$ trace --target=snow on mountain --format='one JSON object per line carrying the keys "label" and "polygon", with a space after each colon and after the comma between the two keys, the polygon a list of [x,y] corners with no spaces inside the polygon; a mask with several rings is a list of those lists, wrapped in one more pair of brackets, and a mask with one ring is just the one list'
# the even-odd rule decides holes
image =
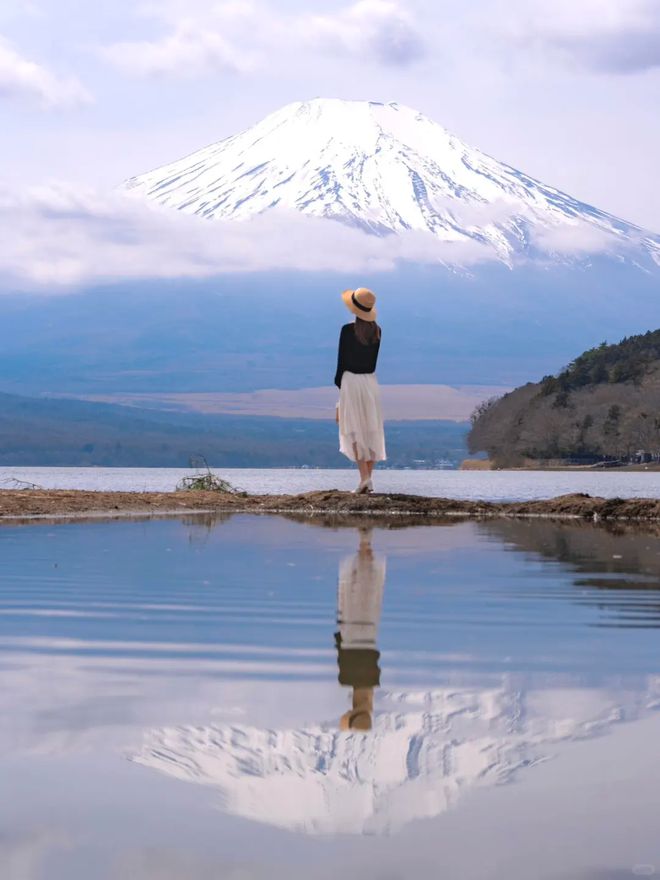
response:
{"label": "snow on mountain", "polygon": [[125,188],[164,205],[211,219],[243,220],[274,209],[286,209],[339,221],[380,236],[411,231],[429,233],[444,242],[471,243],[483,246],[493,257],[510,265],[518,256],[531,254],[580,255],[597,252],[621,256],[646,254],[660,264],[660,238],[581,202],[510,167],[469,146],[420,113],[403,105],[328,99],[319,99],[287,105],[242,133],[222,140],[182,159],[126,181]]}
{"label": "snow on mountain", "polygon": [[212,787],[220,794],[220,806],[225,812],[302,833],[388,834],[415,820],[437,816],[448,810],[471,788],[492,786],[511,780],[517,772],[550,757],[555,746],[562,741],[595,736],[623,719],[633,720],[649,705],[649,694],[569,689],[522,692],[508,685],[484,690],[458,689],[379,695],[378,704],[387,703],[389,711],[377,711],[371,733],[338,732],[335,726],[314,726],[301,729],[265,729],[242,725],[217,724],[156,729],[146,733],[142,748],[130,760],[182,780]]}

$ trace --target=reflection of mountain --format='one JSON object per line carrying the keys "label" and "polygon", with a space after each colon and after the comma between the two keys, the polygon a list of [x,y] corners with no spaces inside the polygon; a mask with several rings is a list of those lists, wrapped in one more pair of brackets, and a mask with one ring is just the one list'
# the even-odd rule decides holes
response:
{"label": "reflection of mountain", "polygon": [[376,715],[372,734],[343,733],[328,727],[276,730],[237,725],[186,726],[149,731],[142,748],[131,760],[180,779],[216,788],[220,792],[222,808],[227,812],[283,828],[308,833],[380,834],[393,832],[416,819],[434,817],[449,809],[468,789],[507,782],[519,771],[551,756],[554,745],[562,741],[593,736],[618,721],[635,717],[650,700],[648,696],[571,689],[522,692],[506,683],[489,691],[452,689],[383,695],[389,711]]}

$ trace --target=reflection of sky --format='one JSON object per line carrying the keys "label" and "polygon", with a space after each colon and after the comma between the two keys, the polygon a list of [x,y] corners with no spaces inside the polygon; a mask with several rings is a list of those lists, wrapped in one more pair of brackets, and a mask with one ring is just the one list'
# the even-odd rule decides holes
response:
{"label": "reflection of sky", "polygon": [[314,834],[391,834],[417,819],[437,817],[453,807],[471,790],[516,781],[523,772],[554,756],[560,744],[607,734],[613,725],[638,718],[652,704],[660,702],[660,680],[640,683],[645,689],[638,693],[566,688],[524,691],[505,680],[499,688],[475,690],[452,688],[430,691],[383,694],[371,733],[340,732],[333,724],[295,729],[258,728],[236,722],[149,730],[133,761],[184,781],[213,787],[224,811],[292,831]]}
{"label": "reflection of sky", "polygon": [[[275,519],[237,517],[211,531],[174,521],[10,528],[2,531],[0,571],[3,580],[0,637],[59,641],[49,652],[171,658],[185,652],[201,660],[215,658],[220,650],[226,662],[245,663],[244,645],[282,651],[278,658],[289,674],[308,675],[308,659],[295,652],[309,649],[330,659],[333,640],[327,635],[334,622],[338,560],[355,548],[352,530],[328,531]],[[608,593],[603,591],[594,605],[584,602],[587,592],[570,566],[529,552],[515,553],[477,525],[460,523],[450,527],[375,532],[374,547],[388,557],[388,583],[380,634],[382,655],[397,654],[388,664],[390,677],[418,676],[416,652],[423,654],[422,669],[433,672],[449,668],[484,672],[541,669],[596,675],[609,671],[646,672],[657,639],[652,631],[604,632],[584,629],[607,620]],[[267,674],[268,662],[255,663],[253,674]]]}
{"label": "reflection of sky", "polygon": [[[13,795],[0,806],[2,880],[83,880],[102,855],[107,877],[142,878],[308,876],[310,864],[320,878],[359,864],[365,877],[409,877],[437,866],[439,846],[449,877],[596,877],[660,860],[652,818],[658,811],[657,717],[649,713],[659,694],[655,630],[603,627],[624,596],[585,589],[584,535],[580,533],[580,571],[571,557],[574,532],[561,533],[562,563],[537,548],[557,546],[556,526],[531,541],[471,525],[374,532],[373,546],[388,562],[379,641],[382,689],[376,692],[374,735],[338,734],[337,721],[347,707],[348,691],[338,685],[334,644],[338,563],[358,546],[355,529],[326,530],[273,519],[238,517],[210,530],[176,521],[6,528],[0,531],[0,787]],[[272,738],[260,755],[272,761],[291,755],[291,741],[317,735],[331,759],[360,736],[362,761],[321,774],[321,782],[358,771],[371,800],[337,822],[350,836],[336,838],[293,836],[244,808],[233,810],[211,764],[195,779],[209,787],[181,783],[163,768],[174,752],[212,731]],[[615,565],[617,579],[638,583],[640,564],[627,539],[609,537],[606,556],[593,562],[596,571]],[[319,820],[345,808],[341,785]],[[147,770],[126,757],[152,757],[157,745],[166,746]],[[230,763],[224,767],[241,798],[241,776]],[[356,838],[355,831],[398,831],[388,837]],[[534,849],[545,854],[543,876],[533,870]],[[301,822],[287,823],[283,796],[278,825],[302,830]],[[614,799],[632,820],[622,828]],[[557,848],[556,840],[571,833],[572,848]],[[417,763],[405,761],[413,742]],[[411,821],[442,813],[441,821]],[[415,785],[405,789],[411,767]]]}

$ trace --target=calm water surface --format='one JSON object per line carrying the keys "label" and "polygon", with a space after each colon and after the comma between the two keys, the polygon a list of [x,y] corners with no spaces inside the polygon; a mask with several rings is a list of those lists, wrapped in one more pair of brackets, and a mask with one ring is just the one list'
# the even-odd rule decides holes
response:
{"label": "calm water surface", "polygon": [[295,880],[338,877],[383,880],[414,878],[600,880],[660,874],[660,668],[660,537],[579,526],[510,521],[369,529],[350,522],[328,527],[278,517],[185,518],[0,527],[0,876],[4,880]]}
{"label": "calm water surface", "polygon": [[[376,472],[375,489],[382,492],[400,492],[450,498],[499,501],[547,498],[574,492],[583,492],[600,497],[660,497],[660,472],[567,472],[511,471],[478,472],[460,471],[382,470]],[[71,468],[5,467],[0,472],[0,487],[15,486],[19,480],[36,484],[44,488],[132,491],[173,491],[181,478],[191,474],[190,469],[160,468]],[[357,482],[355,470],[319,469],[227,469],[214,470],[237,488],[257,494],[295,493],[323,489],[353,490]]]}

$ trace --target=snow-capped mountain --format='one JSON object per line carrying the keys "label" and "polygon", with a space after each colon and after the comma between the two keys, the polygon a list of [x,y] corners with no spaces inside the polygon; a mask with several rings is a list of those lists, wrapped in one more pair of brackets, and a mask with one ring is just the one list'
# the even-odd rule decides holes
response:
{"label": "snow-capped mountain", "polygon": [[274,209],[286,209],[342,222],[378,235],[415,231],[430,234],[442,241],[482,246],[492,258],[511,264],[517,256],[539,253],[560,255],[596,252],[620,256],[648,256],[660,264],[660,238],[581,202],[474,149],[419,112],[402,105],[326,99],[289,104],[247,130],[209,146],[185,158],[126,181],[125,188],[164,205],[212,219],[243,220]]}
{"label": "snow-capped mountain", "polygon": [[454,806],[468,790],[505,783],[532,765],[552,757],[559,743],[606,733],[614,723],[633,720],[657,702],[657,681],[641,692],[570,689],[519,691],[506,682],[503,686],[480,690],[455,688],[421,692],[379,694],[377,703],[388,707],[376,713],[373,730],[367,734],[338,731],[335,725],[310,726],[302,729],[269,729],[237,724],[170,727],[147,731],[142,748],[130,760],[181,780],[211,787],[219,794],[221,808],[229,813],[289,830],[311,834],[389,834],[415,820],[438,816]]}

